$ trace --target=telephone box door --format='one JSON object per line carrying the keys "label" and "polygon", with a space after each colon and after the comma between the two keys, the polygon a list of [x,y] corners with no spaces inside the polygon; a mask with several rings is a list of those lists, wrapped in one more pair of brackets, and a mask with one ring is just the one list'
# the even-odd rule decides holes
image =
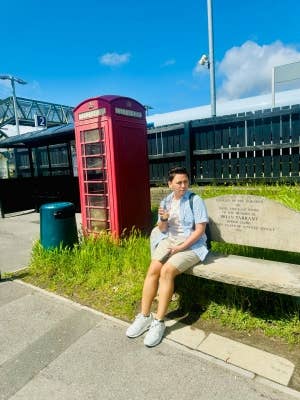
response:
{"label": "telephone box door", "polygon": [[[81,195],[81,206],[82,218],[84,222],[84,228],[88,231],[98,231],[110,228],[108,205],[107,172],[106,167],[106,160],[104,136],[104,126],[87,126],[80,134],[80,149],[81,157],[78,157],[80,193]],[[77,152],[79,151],[77,146]]]}

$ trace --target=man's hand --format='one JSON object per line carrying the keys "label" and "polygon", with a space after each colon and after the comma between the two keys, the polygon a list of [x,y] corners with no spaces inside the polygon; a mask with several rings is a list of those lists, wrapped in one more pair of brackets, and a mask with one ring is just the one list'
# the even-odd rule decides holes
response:
{"label": "man's hand", "polygon": [[173,255],[184,250],[184,248],[182,248],[182,245],[177,245],[169,248],[170,252],[170,255]]}
{"label": "man's hand", "polygon": [[163,219],[163,220],[167,220],[169,218],[169,214],[164,208],[160,207],[158,210],[159,217]]}

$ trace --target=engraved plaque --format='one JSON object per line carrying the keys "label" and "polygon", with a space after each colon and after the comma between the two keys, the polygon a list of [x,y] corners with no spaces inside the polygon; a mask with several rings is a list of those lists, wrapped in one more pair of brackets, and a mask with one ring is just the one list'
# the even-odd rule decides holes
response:
{"label": "engraved plaque", "polygon": [[205,201],[210,219],[210,227],[213,240],[250,246],[282,250],[300,252],[300,238],[298,233],[300,229],[300,213],[290,209],[279,203],[260,196],[248,195],[228,195],[207,199]]}

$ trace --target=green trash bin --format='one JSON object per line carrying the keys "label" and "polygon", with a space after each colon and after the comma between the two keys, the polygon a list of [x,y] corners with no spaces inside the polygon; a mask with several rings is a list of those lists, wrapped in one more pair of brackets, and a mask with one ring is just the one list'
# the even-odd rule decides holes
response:
{"label": "green trash bin", "polygon": [[78,235],[75,214],[75,207],[73,203],[67,202],[57,202],[53,203],[49,203],[45,204],[40,207],[40,239],[42,246],[46,249],[54,248],[62,245],[63,247],[67,246],[71,247],[78,242]]}

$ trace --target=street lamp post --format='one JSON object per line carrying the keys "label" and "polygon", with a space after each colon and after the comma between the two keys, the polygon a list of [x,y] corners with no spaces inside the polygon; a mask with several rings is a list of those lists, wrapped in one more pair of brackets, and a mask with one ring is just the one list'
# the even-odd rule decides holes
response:
{"label": "street lamp post", "polygon": [[212,0],[207,0],[208,23],[208,27],[209,49],[209,58],[210,82],[211,104],[211,111],[212,117],[216,117],[216,104],[215,83],[215,74],[214,53],[214,48],[213,27],[213,17],[212,4]]}
{"label": "street lamp post", "polygon": [[149,114],[149,110],[152,109],[153,109],[153,107],[149,105],[144,105],[144,107],[146,111],[146,115],[148,116]]}
{"label": "street lamp post", "polygon": [[212,4],[212,0],[207,0],[208,25],[209,52],[209,57],[204,53],[199,61],[199,65],[206,65],[210,72],[210,86],[211,108],[211,116],[214,117],[216,116],[216,105],[215,82],[215,73],[214,54],[214,50],[213,27],[213,21]]}
{"label": "street lamp post", "polygon": [[12,88],[13,100],[14,110],[15,118],[15,122],[18,136],[20,134],[19,123],[17,108],[16,94],[15,89],[15,82],[16,82],[20,84],[24,84],[28,83],[23,80],[10,75],[0,75],[0,79],[5,80],[10,80]]}

